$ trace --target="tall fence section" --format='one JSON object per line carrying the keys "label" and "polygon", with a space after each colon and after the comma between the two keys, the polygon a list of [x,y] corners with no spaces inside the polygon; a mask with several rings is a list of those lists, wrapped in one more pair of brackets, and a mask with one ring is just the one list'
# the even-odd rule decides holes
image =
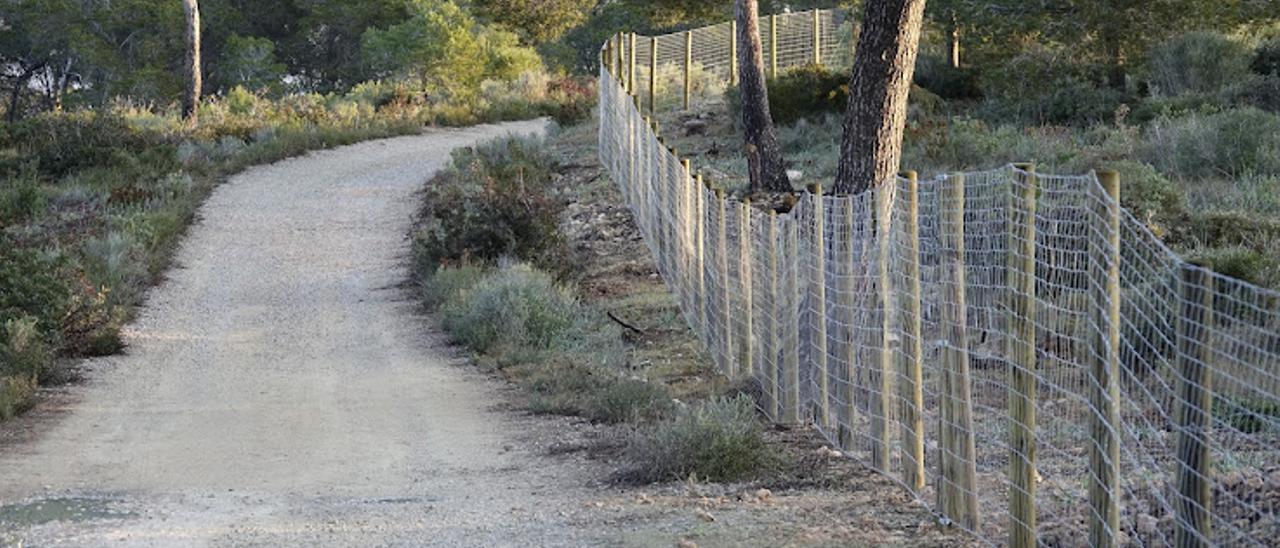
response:
{"label": "tall fence section", "polygon": [[[1186,263],[1118,204],[1123,182],[1111,171],[1078,176],[1044,175],[1025,165],[918,180],[911,172],[864,194],[837,197],[811,186],[785,214],[762,209],[704,182],[696,167],[667,147],[647,113],[661,107],[655,86],[680,85],[658,75],[682,73],[686,105],[696,69],[731,82],[736,78],[732,24],[655,37],[617,36],[604,45],[600,78],[600,157],[629,204],[666,283],[680,300],[682,312],[725,375],[757,380],[768,417],[783,424],[811,421],[832,444],[904,485],[948,522],[996,545],[1274,545],[1280,531],[1280,294]],[[852,39],[839,13],[819,11],[762,18],[766,70],[849,60]]]}

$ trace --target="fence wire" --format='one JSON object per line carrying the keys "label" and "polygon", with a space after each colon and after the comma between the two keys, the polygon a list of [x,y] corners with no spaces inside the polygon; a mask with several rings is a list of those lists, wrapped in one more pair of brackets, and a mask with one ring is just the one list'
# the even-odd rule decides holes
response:
{"label": "fence wire", "polygon": [[[754,378],[761,386],[761,406],[771,419],[789,424],[811,421],[833,445],[898,481],[947,521],[994,545],[1269,546],[1280,535],[1280,294],[1185,263],[1119,204],[1103,177],[1035,174],[1014,166],[918,181],[901,178],[854,197],[803,193],[789,213],[766,211],[699,184],[696,172],[663,145],[629,91],[642,96],[647,73],[629,74],[630,38],[624,36],[605,48],[600,80],[600,158],[624,196],[665,281],[680,300],[682,312],[726,376]],[[852,52],[852,26],[837,12],[777,15],[779,70],[818,62],[847,64]],[[650,59],[656,43],[658,73],[680,74],[687,61],[722,85],[734,75],[730,24],[634,41],[637,59]],[[768,53],[774,18],[760,23]],[[680,78],[659,78],[660,85],[681,85]]]}

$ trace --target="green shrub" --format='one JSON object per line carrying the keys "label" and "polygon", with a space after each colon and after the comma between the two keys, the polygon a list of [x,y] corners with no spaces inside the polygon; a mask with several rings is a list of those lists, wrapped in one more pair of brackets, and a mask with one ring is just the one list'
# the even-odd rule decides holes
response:
{"label": "green shrub", "polygon": [[12,179],[0,180],[0,228],[10,225],[14,225],[37,217],[45,210],[46,198],[39,182],[32,174],[24,174]]}
{"label": "green shrub", "polygon": [[1273,218],[1280,218],[1280,175],[1248,175],[1228,180],[1201,181],[1187,189],[1189,207],[1197,212],[1220,211],[1235,211]]}
{"label": "green shrub", "polygon": [[1209,94],[1185,94],[1180,96],[1170,97],[1150,97],[1136,104],[1128,117],[1130,121],[1140,124],[1146,124],[1162,118],[1178,118],[1193,115],[1206,115],[1220,112],[1226,108],[1222,96]]}
{"label": "green shrub", "polygon": [[37,252],[19,248],[0,235],[0,323],[22,318],[33,318],[41,332],[57,333],[69,309],[69,302],[72,291],[68,283],[60,274],[61,265]]}
{"label": "green shrub", "polygon": [[140,301],[147,282],[146,257],[145,250],[139,246],[134,236],[135,231],[112,231],[105,236],[88,240],[82,246],[82,263],[86,276],[94,286],[108,289],[108,304],[114,306],[135,304]]}
{"label": "green shrub", "polygon": [[553,267],[564,243],[558,227],[561,205],[545,195],[552,164],[539,140],[511,138],[455,153],[454,167],[438,176],[428,188],[422,218],[422,225],[414,239],[415,255],[420,265],[456,264],[470,260],[491,262],[503,257],[511,257]]}
{"label": "green shrub", "polygon": [[1223,92],[1223,100],[1229,104],[1255,107],[1259,109],[1274,113],[1280,113],[1280,75],[1272,74],[1266,76],[1250,75],[1236,83],[1226,87]]}
{"label": "green shrub", "polygon": [[418,266],[416,272],[425,273],[422,279],[422,297],[425,305],[430,309],[435,309],[456,298],[463,293],[469,290],[481,281],[486,274],[486,270],[482,267],[466,264],[437,268],[433,265],[429,267],[422,265]]}
{"label": "green shrub", "polygon": [[18,376],[36,379],[52,360],[51,350],[39,328],[37,318],[23,317],[18,319],[9,319],[0,326],[0,377]]}
{"label": "green shrub", "polygon": [[[802,119],[813,121],[829,113],[842,112],[847,104],[849,92],[849,79],[847,75],[835,72],[821,65],[807,65],[789,70],[776,77],[767,79],[770,112],[774,122],[779,125],[790,125]],[[731,112],[735,120],[741,119],[741,106],[740,91],[737,87],[726,90]]]}
{"label": "green shrub", "polygon": [[58,178],[76,170],[89,167],[116,166],[130,162],[130,157],[143,152],[151,146],[160,144],[158,136],[149,137],[131,129],[123,117],[109,111],[82,111],[70,113],[54,112],[31,117],[15,125],[13,129],[13,138],[20,151],[34,161],[40,174]]}
{"label": "green shrub", "polygon": [[593,421],[611,423],[634,422],[644,419],[655,419],[663,416],[671,409],[672,401],[670,392],[664,384],[647,382],[638,379],[624,378],[606,384],[588,395],[584,411],[585,416]]}
{"label": "green shrub", "polygon": [[683,480],[693,476],[710,481],[734,481],[770,465],[776,458],[764,439],[761,424],[757,418],[754,403],[745,395],[733,399],[715,398],[678,411],[674,417],[638,431],[628,445],[627,454],[635,469],[635,478],[642,481],[662,481]]}
{"label": "green shrub", "polygon": [[1280,76],[1280,38],[1272,38],[1259,45],[1249,66],[1250,70],[1256,74],[1263,75]]}
{"label": "green shrub", "polygon": [[921,54],[917,60],[914,78],[916,84],[942,98],[951,100],[958,99],[975,99],[981,97],[981,91],[978,80],[978,72],[970,67],[954,68],[943,56]]}
{"label": "green shrub", "polygon": [[1268,174],[1280,174],[1280,116],[1252,108],[1240,108],[1209,115],[1158,120],[1146,130],[1145,159],[1165,173],[1188,178],[1214,176],[1239,176],[1247,173]]}
{"label": "green shrub", "polygon": [[1183,211],[1184,198],[1181,189],[1162,175],[1152,166],[1145,163],[1128,160],[1108,163],[1107,167],[1119,173],[1122,186],[1121,202],[1135,217],[1150,224],[1159,221],[1170,219]]}
{"label": "green shrub", "polygon": [[1215,93],[1225,86],[1242,78],[1249,72],[1250,55],[1247,46],[1215,31],[1192,31],[1169,39],[1154,47],[1149,53],[1147,66],[1152,86],[1159,95],[1174,96],[1190,93]]}
{"label": "green shrub", "polygon": [[477,351],[485,352],[495,348],[498,344],[518,348],[549,349],[561,342],[574,323],[579,306],[571,292],[555,283],[551,276],[522,264],[500,268],[445,304],[441,310],[443,327],[460,342]]}
{"label": "green shrub", "polygon": [[1275,257],[1268,257],[1257,251],[1238,245],[1226,246],[1228,247],[1202,249],[1193,254],[1193,259],[1220,274],[1255,284],[1263,285],[1267,283],[1266,275],[1269,269],[1274,269],[1278,266]]}
{"label": "green shrub", "polygon": [[548,85],[548,90],[550,105],[548,114],[561,126],[568,126],[577,124],[590,118],[598,99],[594,80],[585,78],[565,77],[551,81]]}
{"label": "green shrub", "polygon": [[1074,61],[1072,52],[1060,49],[1038,48],[1027,51],[992,69],[983,72],[979,82],[985,99],[980,108],[981,117],[997,121],[1026,122],[1041,124],[1084,125],[1112,120],[1117,110],[1126,99],[1123,92],[1104,86],[1099,68]]}

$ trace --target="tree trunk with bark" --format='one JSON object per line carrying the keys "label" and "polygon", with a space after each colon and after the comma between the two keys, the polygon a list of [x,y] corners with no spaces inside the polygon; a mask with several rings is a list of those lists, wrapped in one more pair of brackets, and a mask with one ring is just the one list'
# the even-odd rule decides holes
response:
{"label": "tree trunk with bark", "polygon": [[197,0],[183,0],[183,5],[186,22],[186,31],[187,45],[185,69],[187,80],[187,87],[182,102],[182,114],[183,118],[192,122],[196,121],[198,107],[201,99],[202,79],[200,50],[201,46],[200,17],[198,4]]}
{"label": "tree trunk with bark", "polygon": [[948,30],[948,46],[947,55],[950,67],[957,69],[961,67],[961,55],[960,28],[957,15],[953,10],[950,14]]}
{"label": "tree trunk with bark", "polygon": [[11,93],[7,116],[9,122],[14,123],[18,121],[21,115],[21,101],[22,93],[28,86],[35,73],[43,69],[45,65],[43,62],[36,65],[23,69],[22,73],[14,80],[13,87]]}
{"label": "tree trunk with bark", "polygon": [[742,116],[745,152],[747,157],[751,191],[790,192],[792,188],[788,178],[770,112],[758,19],[758,0],[735,0],[735,6],[738,34],[739,87],[742,106]]}
{"label": "tree trunk with bark", "polygon": [[844,119],[840,161],[833,190],[837,193],[860,193],[892,179],[899,171],[909,96],[926,0],[867,0],[851,78],[850,95]]}

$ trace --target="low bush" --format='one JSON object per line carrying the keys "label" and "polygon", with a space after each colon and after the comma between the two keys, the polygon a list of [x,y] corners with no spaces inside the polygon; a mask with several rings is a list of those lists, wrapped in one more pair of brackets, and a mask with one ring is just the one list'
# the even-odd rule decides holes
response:
{"label": "low bush", "polygon": [[12,129],[12,138],[19,151],[33,162],[41,175],[58,178],[80,169],[92,167],[117,166],[130,163],[131,159],[153,147],[168,148],[165,135],[155,133],[146,133],[134,130],[123,117],[109,110],[41,114],[19,122]]}
{"label": "low bush", "polygon": [[583,415],[593,421],[611,423],[634,422],[658,419],[666,415],[673,406],[670,391],[665,385],[631,378],[621,378],[605,384],[586,396]]}
{"label": "low bush", "polygon": [[985,99],[977,113],[982,117],[997,122],[1014,122],[1044,124],[1086,125],[1114,120],[1117,110],[1126,100],[1125,93],[1102,84],[1103,79],[1099,68],[1081,64],[1072,59],[1070,51],[1048,48],[1030,49],[997,67],[983,72],[979,82]]}
{"label": "low bush", "polygon": [[1221,33],[1210,31],[1192,31],[1171,38],[1152,48],[1148,55],[1147,68],[1153,89],[1158,95],[1174,96],[1192,93],[1216,93],[1227,85],[1239,80],[1249,73],[1250,52],[1247,46]]}
{"label": "low bush", "polygon": [[[849,92],[849,77],[845,74],[835,72],[829,68],[819,65],[807,65],[786,71],[775,78],[767,78],[771,116],[776,124],[786,126],[801,120],[813,121],[831,113],[843,112],[847,104]],[[737,87],[726,90],[727,99],[734,119],[741,120],[741,104],[740,91]]]}
{"label": "low bush", "polygon": [[746,395],[735,398],[715,398],[677,411],[674,417],[637,431],[628,445],[627,454],[634,467],[634,479],[641,481],[671,481],[692,478],[711,481],[733,481],[743,478],[772,464],[776,457],[764,439],[762,426],[756,415],[754,403]]}
{"label": "low bush", "polygon": [[927,55],[922,53],[917,60],[914,78],[916,84],[942,98],[950,100],[963,99],[977,99],[982,95],[978,79],[978,73],[975,69],[968,67],[955,68],[951,66],[943,56],[937,55]]}
{"label": "low bush", "polygon": [[1220,274],[1255,284],[1264,285],[1269,282],[1270,274],[1280,268],[1280,262],[1273,256],[1268,256],[1255,250],[1239,245],[1232,245],[1227,247],[1207,248],[1192,252],[1193,259]]}
{"label": "low bush", "polygon": [[545,266],[556,266],[556,257],[563,252],[559,223],[560,204],[545,196],[552,163],[546,156],[541,140],[510,138],[455,153],[453,167],[438,175],[428,188],[420,227],[414,238],[415,255],[423,266],[456,264],[467,261],[492,262],[504,257],[511,257]]}
{"label": "low bush", "polygon": [[46,198],[39,182],[32,174],[28,173],[0,183],[0,228],[28,221],[39,216],[44,211],[46,204]]}
{"label": "low bush", "polygon": [[1280,116],[1252,108],[1239,108],[1205,116],[1192,115],[1186,117],[1160,120],[1152,124],[1146,131],[1145,159],[1163,172],[1181,177],[1240,176],[1248,173],[1265,174],[1280,174]]}
{"label": "low bush", "polygon": [[437,309],[446,303],[458,298],[464,292],[469,290],[481,281],[487,272],[485,268],[468,264],[437,268],[433,265],[417,265],[416,272],[430,272],[421,279],[421,294],[425,305],[430,309]]}
{"label": "low bush", "polygon": [[555,282],[549,275],[522,264],[499,268],[467,290],[459,292],[441,308],[443,327],[458,341],[479,352],[489,351],[500,345],[519,348],[549,349],[561,342],[574,323],[579,307],[572,293]]}
{"label": "low bush", "polygon": [[1184,197],[1180,188],[1163,176],[1151,165],[1130,160],[1121,160],[1107,163],[1106,167],[1119,172],[1122,185],[1121,202],[1134,216],[1149,225],[1165,222],[1183,212],[1184,204]]}
{"label": "low bush", "polygon": [[36,318],[24,317],[5,321],[0,327],[0,377],[17,376],[36,379],[52,360],[51,348],[42,336]]}
{"label": "low bush", "polygon": [[0,234],[0,323],[29,317],[43,333],[55,333],[59,331],[70,307],[72,289],[60,271],[63,266],[57,260],[49,258],[34,250],[18,248]]}
{"label": "low bush", "polygon": [[26,406],[34,391],[37,379],[48,368],[52,361],[51,349],[43,338],[35,318],[24,317],[17,319],[10,319],[0,324],[0,420],[8,419]]}
{"label": "low bush", "polygon": [[1263,75],[1280,76],[1280,37],[1270,39],[1259,45],[1254,54],[1249,66],[1250,70],[1256,74]]}
{"label": "low bush", "polygon": [[1266,75],[1251,75],[1234,84],[1227,86],[1222,92],[1224,103],[1243,106],[1250,106],[1273,113],[1280,114],[1280,74],[1270,74]]}

